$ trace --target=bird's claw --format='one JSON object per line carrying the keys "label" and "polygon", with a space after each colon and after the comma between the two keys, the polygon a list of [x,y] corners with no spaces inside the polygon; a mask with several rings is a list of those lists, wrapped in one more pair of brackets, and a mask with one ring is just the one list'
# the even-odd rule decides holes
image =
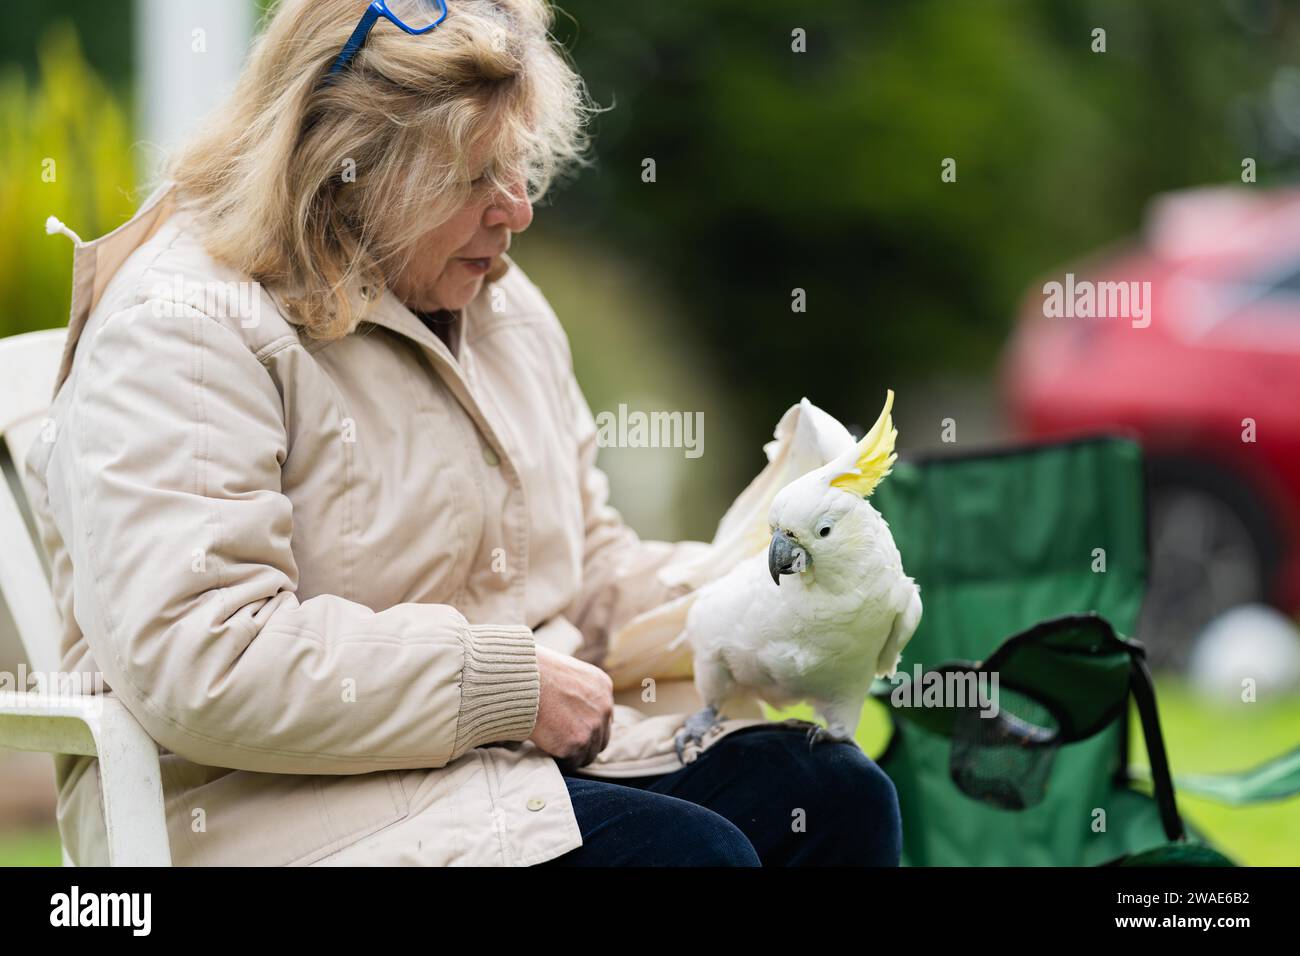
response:
{"label": "bird's claw", "polygon": [[850,735],[838,733],[820,725],[814,724],[807,733],[806,737],[808,741],[810,753],[817,742],[846,742],[852,739]]}
{"label": "bird's claw", "polygon": [[680,761],[685,765],[695,758],[693,754],[689,761],[685,754],[687,743],[693,743],[698,747],[703,745],[703,740],[707,733],[718,723],[721,716],[716,709],[711,706],[707,706],[688,717],[683,728],[676,736],[674,742],[677,755]]}

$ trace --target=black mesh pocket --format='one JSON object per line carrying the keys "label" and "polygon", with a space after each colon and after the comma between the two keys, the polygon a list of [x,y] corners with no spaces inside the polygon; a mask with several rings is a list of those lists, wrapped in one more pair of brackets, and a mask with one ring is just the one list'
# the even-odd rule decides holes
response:
{"label": "black mesh pocket", "polygon": [[1061,744],[1060,723],[1041,703],[1023,694],[1003,689],[998,695],[997,715],[982,716],[986,709],[975,707],[960,708],[955,715],[950,754],[950,775],[957,787],[970,798],[1007,810],[1024,810],[1043,800],[1054,757]]}

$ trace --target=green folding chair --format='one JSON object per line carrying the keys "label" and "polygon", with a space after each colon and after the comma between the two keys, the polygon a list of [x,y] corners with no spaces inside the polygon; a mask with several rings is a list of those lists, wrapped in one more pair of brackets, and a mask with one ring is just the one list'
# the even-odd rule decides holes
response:
{"label": "green folding chair", "polygon": [[[921,586],[925,614],[894,681],[878,681],[873,694],[889,707],[893,734],[879,762],[897,786],[904,822],[904,860],[906,865],[1232,865],[1181,819],[1159,725],[1152,682],[1134,632],[1146,585],[1148,549],[1143,462],[1139,445],[1125,438],[1103,437],[968,456],[900,460],[872,499],[892,529],[908,570]],[[1196,792],[1245,802],[1300,791],[1300,749],[1253,772],[1190,780]],[[1129,766],[1130,700],[1135,701],[1151,765],[1143,792]]]}

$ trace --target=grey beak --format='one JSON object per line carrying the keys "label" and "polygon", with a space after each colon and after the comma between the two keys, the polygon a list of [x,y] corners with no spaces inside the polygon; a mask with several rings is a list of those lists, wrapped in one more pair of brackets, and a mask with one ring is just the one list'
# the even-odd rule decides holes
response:
{"label": "grey beak", "polygon": [[786,531],[778,529],[772,536],[768,554],[768,567],[774,581],[779,587],[781,575],[795,573],[794,564],[799,557],[806,554],[801,546]]}

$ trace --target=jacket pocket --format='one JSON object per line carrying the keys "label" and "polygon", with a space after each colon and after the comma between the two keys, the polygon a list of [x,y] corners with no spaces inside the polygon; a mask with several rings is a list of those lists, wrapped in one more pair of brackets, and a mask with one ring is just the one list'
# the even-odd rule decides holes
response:
{"label": "jacket pocket", "polygon": [[404,818],[409,812],[409,801],[394,770],[355,775],[305,775],[256,773],[200,766],[169,755],[163,758],[169,835],[174,864],[200,866],[282,866],[307,864]]}
{"label": "jacket pocket", "polygon": [[410,805],[398,773],[393,770],[362,775],[318,777],[314,778],[325,825],[332,838],[329,843],[294,861],[291,865],[307,864],[349,845],[408,816]]}

